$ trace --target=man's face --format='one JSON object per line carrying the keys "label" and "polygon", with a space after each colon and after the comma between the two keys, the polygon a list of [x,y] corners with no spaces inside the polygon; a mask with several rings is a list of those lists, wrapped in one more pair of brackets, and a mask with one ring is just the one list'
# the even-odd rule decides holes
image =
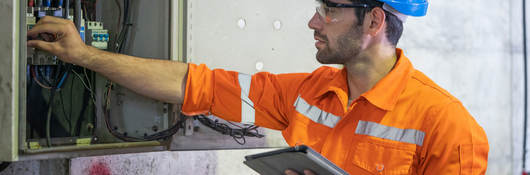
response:
{"label": "man's face", "polygon": [[[319,13],[315,13],[313,17],[309,23],[309,27],[314,30],[314,36],[317,41],[315,45],[318,50],[316,58],[321,64],[344,64],[350,59],[357,56],[361,49],[362,26],[358,24],[358,19],[357,19],[353,8],[343,8],[336,11],[335,10],[336,16],[339,20],[326,20],[326,17],[321,17]],[[351,4],[351,2],[347,0],[330,0],[331,2],[345,4]]]}

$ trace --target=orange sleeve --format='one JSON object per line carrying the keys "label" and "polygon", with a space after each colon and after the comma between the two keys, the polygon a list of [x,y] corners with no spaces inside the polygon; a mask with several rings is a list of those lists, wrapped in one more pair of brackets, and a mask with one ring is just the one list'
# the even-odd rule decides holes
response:
{"label": "orange sleeve", "polygon": [[203,64],[199,65],[191,64],[187,64],[189,65],[186,84],[185,91],[185,95],[182,108],[182,113],[186,115],[190,116],[209,113],[213,95],[213,74],[211,70]]}
{"label": "orange sleeve", "polygon": [[204,65],[189,64],[189,68],[182,111],[185,115],[212,114],[226,120],[247,123],[278,130],[282,130],[289,124],[287,114],[292,108],[292,104],[296,98],[298,90],[307,74],[274,74],[263,72],[252,75],[252,76],[232,71],[228,71],[220,69],[211,70]]}
{"label": "orange sleeve", "polygon": [[420,161],[420,165],[418,174],[431,174],[450,175],[448,174],[472,175],[485,174],[486,172],[489,147],[486,135],[484,131],[462,105],[460,102],[453,102],[431,112],[429,125],[433,128],[426,138]]}

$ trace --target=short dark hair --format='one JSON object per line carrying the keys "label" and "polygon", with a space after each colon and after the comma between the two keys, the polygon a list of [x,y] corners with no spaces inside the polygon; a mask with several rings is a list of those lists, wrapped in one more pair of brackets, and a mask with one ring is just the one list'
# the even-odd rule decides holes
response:
{"label": "short dark hair", "polygon": [[[394,46],[396,46],[403,33],[403,23],[398,17],[384,9],[386,17],[385,21],[387,25],[387,27],[385,31],[388,39],[390,43]],[[367,8],[360,8],[356,9],[356,15],[359,20],[359,26],[360,24],[361,26],[364,21],[364,16],[374,8],[377,7],[381,7],[382,9],[383,4],[382,2],[375,0],[349,0],[353,3],[363,3],[371,5],[371,7]]]}

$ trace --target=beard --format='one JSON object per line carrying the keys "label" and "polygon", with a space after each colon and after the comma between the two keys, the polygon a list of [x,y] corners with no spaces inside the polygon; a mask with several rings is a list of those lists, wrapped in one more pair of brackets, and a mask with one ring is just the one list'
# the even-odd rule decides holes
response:
{"label": "beard", "polygon": [[326,40],[326,46],[324,49],[318,50],[316,57],[318,61],[322,64],[342,64],[346,63],[350,59],[356,57],[360,53],[361,47],[361,25],[353,25],[349,31],[339,36],[336,42],[336,48],[330,47],[330,43],[326,36],[324,36],[319,33],[315,31],[315,35],[320,37]]}

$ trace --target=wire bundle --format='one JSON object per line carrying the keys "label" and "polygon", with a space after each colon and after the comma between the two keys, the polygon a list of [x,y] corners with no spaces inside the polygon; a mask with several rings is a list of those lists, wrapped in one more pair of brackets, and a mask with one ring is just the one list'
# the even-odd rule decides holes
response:
{"label": "wire bundle", "polygon": [[246,144],[246,138],[244,137],[254,137],[261,138],[265,136],[261,134],[260,135],[258,128],[260,127],[252,125],[251,125],[247,127],[244,127],[228,122],[229,123],[237,127],[238,128],[233,128],[224,123],[221,123],[217,120],[213,120],[204,115],[200,115],[195,117],[196,119],[204,125],[215,130],[216,131],[224,135],[228,135],[232,137],[238,144],[242,145]]}
{"label": "wire bundle", "polygon": [[184,123],[181,121],[177,121],[172,127],[162,131],[150,135],[146,135],[142,138],[127,136],[127,135],[123,133],[119,133],[116,128],[112,128],[110,120],[110,115],[111,95],[113,84],[112,82],[108,82],[107,86],[107,90],[104,96],[105,100],[103,108],[104,108],[104,117],[106,126],[109,132],[115,137],[124,141],[134,142],[147,141],[161,140],[166,139],[170,137],[179,131],[179,129],[183,127],[182,124]]}

